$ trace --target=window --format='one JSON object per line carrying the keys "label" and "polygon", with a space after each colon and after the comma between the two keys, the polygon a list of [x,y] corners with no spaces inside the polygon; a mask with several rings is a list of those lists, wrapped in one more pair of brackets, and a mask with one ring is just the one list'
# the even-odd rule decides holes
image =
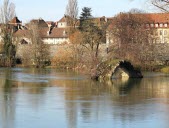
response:
{"label": "window", "polygon": [[159,31],[161,36],[162,34],[163,36],[163,31],[162,30]]}
{"label": "window", "polygon": [[155,23],[155,27],[158,27],[159,26],[158,22],[156,25]]}
{"label": "window", "polygon": [[164,24],[160,23],[160,27],[163,27],[163,25]]}
{"label": "window", "polygon": [[154,24],[149,25],[152,27],[154,27]]}
{"label": "window", "polygon": [[168,24],[166,23],[165,22],[164,27],[168,27]]}
{"label": "window", "polygon": [[167,30],[164,30],[164,35],[167,35]]}

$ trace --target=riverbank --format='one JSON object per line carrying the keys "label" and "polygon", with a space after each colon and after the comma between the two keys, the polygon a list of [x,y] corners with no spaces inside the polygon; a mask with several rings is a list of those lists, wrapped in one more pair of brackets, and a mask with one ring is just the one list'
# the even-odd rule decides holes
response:
{"label": "riverbank", "polygon": [[[169,66],[162,65],[150,66],[146,65],[148,66],[141,67],[140,65],[134,65],[134,67],[136,70],[140,70],[142,72],[159,72],[167,74],[169,74]],[[85,65],[81,66],[78,66],[74,68],[73,67],[63,66],[55,66],[49,65],[51,66],[46,66],[42,68],[48,69],[52,69],[65,70],[71,70],[77,72],[79,72],[83,74],[89,75],[91,74],[91,70],[90,72]],[[99,64],[102,65],[101,70],[107,70],[105,69],[111,65],[115,65],[119,62],[118,58],[117,60],[105,61],[106,62]],[[38,68],[33,65],[26,66],[19,64],[20,65],[16,65],[15,67],[20,68]]]}

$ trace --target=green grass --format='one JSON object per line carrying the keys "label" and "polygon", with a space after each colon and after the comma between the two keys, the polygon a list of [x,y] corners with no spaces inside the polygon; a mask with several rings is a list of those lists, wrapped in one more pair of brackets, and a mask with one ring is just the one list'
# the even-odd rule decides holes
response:
{"label": "green grass", "polygon": [[161,68],[161,72],[165,73],[169,73],[169,66],[168,66]]}

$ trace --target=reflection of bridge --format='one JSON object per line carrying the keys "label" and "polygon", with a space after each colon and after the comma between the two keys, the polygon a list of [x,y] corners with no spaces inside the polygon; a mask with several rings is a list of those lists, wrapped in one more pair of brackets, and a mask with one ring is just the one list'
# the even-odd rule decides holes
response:
{"label": "reflection of bridge", "polygon": [[142,78],[143,76],[140,71],[134,69],[133,65],[129,62],[125,61],[121,61],[115,65],[114,68],[113,67],[111,71],[110,71],[112,79],[113,78],[117,77],[121,77],[136,78]]}

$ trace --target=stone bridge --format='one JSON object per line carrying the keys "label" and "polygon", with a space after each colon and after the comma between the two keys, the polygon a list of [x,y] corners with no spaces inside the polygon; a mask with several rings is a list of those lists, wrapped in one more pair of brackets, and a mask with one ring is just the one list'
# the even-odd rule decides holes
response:
{"label": "stone bridge", "polygon": [[94,75],[92,75],[92,79],[108,79],[123,78],[123,77],[128,78],[143,78],[143,77],[142,73],[138,70],[136,70],[132,64],[130,62],[126,61],[119,61],[116,65],[112,65],[106,66],[103,64],[99,65]]}
{"label": "stone bridge", "polygon": [[111,74],[111,78],[120,78],[124,77],[133,78],[143,78],[143,77],[142,73],[138,70],[134,69],[133,65],[129,62],[127,61],[119,61],[121,62],[117,63],[118,64],[114,66],[110,72]]}

